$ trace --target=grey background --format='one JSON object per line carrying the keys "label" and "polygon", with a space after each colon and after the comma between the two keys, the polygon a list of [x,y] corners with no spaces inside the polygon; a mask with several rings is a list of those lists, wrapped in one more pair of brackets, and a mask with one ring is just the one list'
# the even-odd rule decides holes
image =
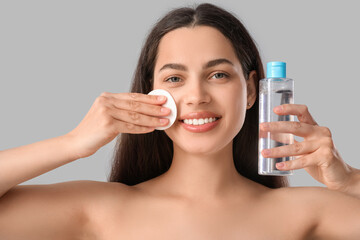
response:
{"label": "grey background", "polygon": [[[178,6],[191,6],[201,1],[132,1],[126,4],[122,1],[10,1],[0,1],[0,151],[65,134],[77,126],[90,108],[96,97],[103,91],[116,92],[128,92],[139,53],[146,36],[155,22],[168,11]],[[319,125],[330,127],[334,141],[344,160],[353,167],[360,168],[357,149],[359,130],[357,121],[359,116],[358,109],[358,57],[360,53],[359,15],[356,1],[238,1],[225,1],[210,1],[232,12],[245,24],[257,43],[264,63],[275,60],[282,60],[288,62],[288,77],[295,79],[295,103],[306,104]],[[63,166],[23,183],[24,184],[44,184],[83,179],[105,181],[110,171],[110,162],[115,140],[90,157],[78,160]],[[304,170],[296,170],[290,180],[291,186],[324,186],[316,181]]]}

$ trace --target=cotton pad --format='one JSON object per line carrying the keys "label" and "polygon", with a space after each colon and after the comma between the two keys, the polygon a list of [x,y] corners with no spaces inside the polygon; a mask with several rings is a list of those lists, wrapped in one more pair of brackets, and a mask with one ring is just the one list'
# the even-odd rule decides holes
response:
{"label": "cotton pad", "polygon": [[167,116],[164,117],[170,120],[167,126],[159,127],[158,127],[154,129],[160,130],[164,130],[172,126],[172,125],[175,121],[177,116],[177,109],[176,104],[170,93],[165,90],[161,89],[156,89],[147,94],[150,95],[163,95],[167,97],[167,101],[161,106],[171,109],[171,113]]}

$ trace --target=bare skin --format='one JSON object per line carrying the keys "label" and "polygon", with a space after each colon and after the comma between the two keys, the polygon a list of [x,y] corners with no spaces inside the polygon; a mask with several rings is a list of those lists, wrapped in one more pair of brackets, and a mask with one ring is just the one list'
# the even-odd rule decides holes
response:
{"label": "bare skin", "polygon": [[[154,75],[154,87],[168,90],[176,100],[180,116],[190,112],[204,110],[216,112],[222,116],[217,128],[201,134],[187,132],[177,120],[171,128],[164,130],[174,143],[174,155],[170,169],[158,177],[131,187],[120,183],[108,183],[92,181],[77,181],[38,186],[16,186],[20,183],[77,159],[90,156],[120,133],[144,133],[153,131],[155,126],[160,126],[159,118],[168,114],[159,111],[164,100],[156,100],[156,96],[149,96],[141,94],[118,94],[104,93],[99,97],[78,127],[64,136],[0,152],[0,239],[95,239],[243,239],[360,239],[360,229],[357,225],[360,220],[360,201],[355,197],[323,188],[315,187],[270,189],[239,175],[234,167],[232,152],[232,139],[242,127],[248,102],[253,103],[256,96],[254,89],[255,72],[250,73],[249,81],[244,78],[241,67],[227,39],[216,30],[208,27],[176,29],[164,36],[160,44]],[[165,64],[174,62],[186,66],[187,70],[174,73],[174,69],[160,70]],[[225,57],[234,64],[221,64],[208,69],[203,68],[209,61]],[[182,81],[174,86],[165,80],[175,75]],[[214,77],[216,72],[228,72],[228,79],[221,75]]]}
{"label": "bare skin", "polygon": [[145,183],[130,187],[119,183],[109,183],[90,181],[79,181],[40,186],[17,186],[0,199],[0,236],[9,236],[3,239],[86,239],[92,240],[121,239],[153,239],[237,239],[241,238],[254,239],[357,239],[360,235],[358,225],[360,213],[360,207],[359,200],[349,195],[318,187],[282,188],[273,190],[248,180],[246,186],[237,184],[233,185],[240,187],[237,192],[223,198],[215,200],[191,200],[171,195],[166,192],[156,188],[156,180],[151,180]]}
{"label": "bare skin", "polygon": [[[311,234],[316,222],[315,215],[310,216],[311,205],[301,204],[301,211],[293,206],[306,198],[297,198],[295,203],[293,194],[291,200],[285,190],[271,190],[254,182],[241,179],[239,183],[234,183],[234,188],[231,194],[224,196],[220,196],[216,199],[189,199],[170,194],[166,190],[158,188],[157,179],[136,186],[127,202],[125,209],[120,207],[121,214],[117,216],[118,221],[112,223],[113,231],[104,231],[98,239],[110,239],[115,236],[120,236],[124,239],[142,239],[145,235],[147,239],[237,239],[241,238],[248,239],[305,239]],[[102,218],[96,215],[95,225],[99,226],[108,217]],[[286,224],[286,228],[279,229],[279,225]],[[104,225],[104,229],[109,230],[108,222]],[[107,210],[112,213],[113,208]]]}

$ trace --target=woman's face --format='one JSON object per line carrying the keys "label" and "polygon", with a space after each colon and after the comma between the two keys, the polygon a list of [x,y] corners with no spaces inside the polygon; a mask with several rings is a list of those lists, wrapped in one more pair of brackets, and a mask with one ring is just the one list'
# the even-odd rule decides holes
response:
{"label": "woman's face", "polygon": [[[242,127],[245,117],[247,102],[247,84],[239,61],[229,40],[215,28],[204,26],[198,26],[193,28],[179,28],[168,33],[161,39],[154,71],[154,82],[153,89],[166,89],[173,97],[177,106],[177,119],[173,125],[165,131],[175,145],[187,152],[212,154],[230,144]],[[197,132],[186,129],[182,121],[185,115],[192,113],[200,113],[205,111],[213,115],[221,116],[215,127],[207,131]],[[202,117],[190,115],[187,119],[198,119]],[[256,99],[249,99],[252,104]]]}

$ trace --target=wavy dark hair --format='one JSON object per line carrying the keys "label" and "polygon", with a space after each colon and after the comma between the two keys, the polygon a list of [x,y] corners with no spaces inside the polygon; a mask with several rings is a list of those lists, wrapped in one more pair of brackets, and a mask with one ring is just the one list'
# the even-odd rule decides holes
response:
{"label": "wavy dark hair", "polygon": [[[255,70],[257,78],[255,82],[257,91],[259,87],[258,81],[264,77],[263,65],[257,48],[252,38],[244,26],[235,16],[223,9],[211,4],[200,4],[195,8],[185,7],[172,10],[157,22],[149,34],[141,51],[131,88],[131,92],[147,94],[152,90],[154,69],[160,40],[167,33],[181,27],[209,26],[218,29],[232,44],[235,52],[241,64],[245,78],[248,79],[251,71]],[[156,130],[150,133],[142,134],[133,134],[123,133],[118,136],[109,181],[123,183],[130,186],[149,180],[166,172],[170,167],[173,155],[173,142],[164,131]],[[264,176],[258,174],[258,124],[259,120],[258,111],[259,103],[257,98],[255,104],[247,110],[245,120],[242,128],[233,140],[233,157],[235,166],[240,175],[270,188],[277,188],[289,186],[288,178],[284,176]]]}

